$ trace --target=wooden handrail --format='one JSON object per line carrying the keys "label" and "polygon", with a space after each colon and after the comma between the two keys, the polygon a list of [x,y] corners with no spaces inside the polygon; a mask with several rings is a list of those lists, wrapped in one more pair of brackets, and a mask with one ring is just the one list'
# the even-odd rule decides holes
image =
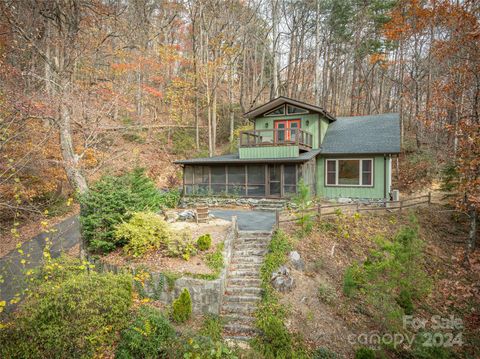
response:
{"label": "wooden handrail", "polygon": [[[265,146],[269,144],[276,145],[300,145],[311,148],[313,144],[313,135],[308,132],[298,128],[294,129],[286,128],[288,129],[270,129],[248,130],[240,132],[240,147]],[[278,136],[279,132],[284,134],[284,139],[279,141]],[[267,142],[263,141],[264,137],[270,140]],[[286,139],[288,133],[290,138]]]}

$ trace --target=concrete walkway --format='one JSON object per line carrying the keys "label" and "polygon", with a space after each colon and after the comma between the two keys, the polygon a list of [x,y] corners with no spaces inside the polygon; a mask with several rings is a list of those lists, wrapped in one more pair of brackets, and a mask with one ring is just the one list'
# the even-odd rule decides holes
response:
{"label": "concrete walkway", "polygon": [[[53,258],[58,257],[62,251],[66,251],[78,243],[80,239],[79,220],[78,216],[73,216],[61,222],[54,227],[57,231],[53,233],[43,233],[36,236],[30,240],[23,243],[21,247],[23,255],[15,249],[0,259],[0,275],[3,279],[0,284],[0,301],[7,301],[6,313],[10,309],[8,303],[16,294],[21,293],[25,286],[25,281],[24,274],[26,270],[38,267],[43,262],[43,253],[46,243],[44,238],[49,237],[51,242],[50,254]],[[23,258],[27,263],[21,264]]]}
{"label": "concrete walkway", "polygon": [[231,220],[231,216],[237,216],[239,230],[248,231],[270,231],[273,229],[275,222],[275,212],[265,211],[241,210],[223,210],[219,209],[217,210],[210,210],[210,213],[219,218],[227,220]]}

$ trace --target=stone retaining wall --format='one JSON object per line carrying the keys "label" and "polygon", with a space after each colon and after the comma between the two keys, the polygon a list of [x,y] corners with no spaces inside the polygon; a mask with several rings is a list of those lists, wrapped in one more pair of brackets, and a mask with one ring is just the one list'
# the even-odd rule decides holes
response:
{"label": "stone retaining wall", "polygon": [[[224,266],[218,278],[211,280],[202,279],[187,277],[181,277],[177,279],[173,279],[167,275],[159,272],[148,272],[147,278],[142,280],[143,286],[137,279],[135,283],[138,291],[145,296],[169,305],[180,295],[181,291],[185,288],[189,290],[192,300],[192,308],[194,313],[202,314],[219,314],[220,309],[223,298],[226,283],[227,269],[230,263],[234,240],[237,236],[238,229],[236,217],[232,217],[232,221],[224,242],[223,259],[224,257]],[[98,259],[89,258],[90,261],[95,264],[96,270],[118,272],[123,269],[116,266],[105,263]],[[136,277],[141,277],[145,270],[128,268]]]}
{"label": "stone retaining wall", "polygon": [[288,203],[289,207],[293,204],[283,199],[279,199],[247,198],[221,197],[186,196],[183,196],[180,201],[180,207],[187,208],[194,207],[198,205],[205,205],[209,207],[239,206],[250,207],[261,207],[265,204],[276,204],[284,206]]}

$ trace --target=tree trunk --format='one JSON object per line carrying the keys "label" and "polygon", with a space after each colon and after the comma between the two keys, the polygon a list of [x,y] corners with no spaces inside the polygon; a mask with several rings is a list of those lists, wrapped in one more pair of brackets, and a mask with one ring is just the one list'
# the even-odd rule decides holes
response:
{"label": "tree trunk", "polygon": [[277,40],[278,35],[277,32],[278,20],[278,16],[277,12],[278,4],[277,0],[272,0],[272,45],[273,49],[272,50],[273,64],[272,77],[273,77],[271,93],[270,98],[272,99],[278,97],[279,93],[278,82],[278,58],[277,45],[278,47]]}
{"label": "tree trunk", "polygon": [[63,95],[60,100],[58,124],[60,135],[60,144],[63,160],[64,167],[69,183],[78,193],[83,194],[88,190],[87,182],[79,167],[79,156],[75,154],[74,149],[72,135],[70,110],[66,104],[64,104]]}

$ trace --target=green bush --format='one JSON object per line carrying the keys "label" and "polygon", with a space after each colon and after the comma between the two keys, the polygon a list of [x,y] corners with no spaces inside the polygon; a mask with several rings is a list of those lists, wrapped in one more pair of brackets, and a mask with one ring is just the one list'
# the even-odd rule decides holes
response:
{"label": "green bush", "polygon": [[291,242],[286,234],[282,230],[277,230],[273,235],[271,240],[269,244],[268,251],[263,264],[261,268],[261,275],[263,283],[269,283],[272,273],[285,263],[287,258],[287,254],[292,248]]}
{"label": "green bush", "polygon": [[116,338],[117,332],[127,326],[129,310],[132,302],[132,279],[130,275],[100,274],[86,269],[86,265],[78,260],[66,260],[62,258],[46,265],[38,274],[39,279],[31,284],[29,293],[8,326],[0,331],[0,358],[78,358],[91,357],[106,347],[112,345]]}
{"label": "green bush", "polygon": [[333,304],[336,299],[336,293],[334,288],[332,287],[327,283],[320,283],[317,293],[318,297],[320,301],[329,304]]}
{"label": "green bush", "polygon": [[171,190],[165,191],[160,193],[160,203],[162,208],[173,208],[177,207],[178,204],[181,197],[181,192],[177,189],[173,189]]}
{"label": "green bush", "polygon": [[[411,353],[414,358],[419,359],[446,359],[454,357],[454,358],[458,357],[451,352],[449,348],[438,345],[434,345],[432,342],[430,345],[424,345],[429,341],[433,341],[433,335],[439,335],[431,332],[420,331],[415,337],[412,347]],[[447,342],[448,338],[446,333],[444,333],[443,343]],[[456,337],[454,333],[453,341]]]}
{"label": "green bush", "polygon": [[116,358],[121,359],[139,358],[152,359],[169,357],[169,350],[175,337],[175,331],[168,320],[156,309],[146,306],[141,306],[136,314],[132,323],[125,329],[121,332],[121,336],[116,353]]}
{"label": "green bush", "polygon": [[237,357],[232,349],[227,346],[221,341],[217,340],[213,340],[209,337],[205,336],[193,336],[195,337],[188,338],[183,344],[182,350],[183,354],[182,358],[187,359],[237,359]]}
{"label": "green bush", "polygon": [[257,320],[257,326],[261,331],[262,333],[255,347],[260,350],[265,358],[289,358],[293,357],[294,350],[291,335],[283,322],[283,318],[273,315],[269,315]]}
{"label": "green bush", "polygon": [[219,317],[214,315],[207,315],[204,321],[200,330],[200,334],[208,337],[215,341],[221,341],[222,339],[222,323]]}
{"label": "green bush", "polygon": [[314,215],[310,212],[308,210],[311,205],[311,201],[310,190],[308,186],[303,182],[303,179],[301,179],[298,185],[298,191],[297,195],[292,199],[296,205],[298,210],[297,219],[297,223],[300,227],[299,234],[301,237],[308,234],[312,231],[314,223]]}
{"label": "green bush", "polygon": [[192,311],[192,303],[190,293],[185,287],[182,292],[178,298],[173,302],[172,307],[172,319],[178,323],[182,323],[186,321],[190,318]]}
{"label": "green bush", "polygon": [[223,252],[224,247],[223,243],[222,243],[217,246],[216,250],[212,253],[208,253],[205,258],[207,266],[218,276],[223,268],[224,267],[224,263]]}
{"label": "green bush", "polygon": [[137,212],[132,215],[128,222],[124,222],[116,226],[115,233],[116,240],[126,243],[124,249],[126,253],[131,255],[134,257],[140,257],[149,251],[157,249],[168,244],[170,240],[171,234],[168,224],[157,214],[150,212]]}
{"label": "green bush", "polygon": [[326,348],[322,347],[317,349],[313,352],[312,359],[337,359],[338,357],[338,355],[334,352],[333,352]]}
{"label": "green bush", "polygon": [[109,252],[119,246],[123,246],[126,242],[115,238],[115,227],[123,221],[128,221],[133,212],[148,211],[156,212],[161,208],[162,202],[162,198],[155,186],[154,182],[147,177],[142,169],[137,169],[129,173],[119,177],[109,176],[104,176],[92,186],[90,190],[80,197],[81,208],[80,215],[80,219],[82,235],[90,250],[97,252]]}
{"label": "green bush", "polygon": [[362,348],[358,348],[355,352],[355,359],[375,359],[376,357],[375,353],[372,349],[365,347],[360,347]]}
{"label": "green bush", "polygon": [[211,246],[212,241],[211,236],[210,234],[203,234],[205,235],[201,235],[197,240],[197,246],[199,250],[204,251],[208,250]]}
{"label": "green bush", "polygon": [[197,253],[196,248],[191,236],[190,232],[185,231],[175,234],[168,243],[168,255],[172,257],[181,257],[185,260],[188,261],[192,255],[194,255]]}
{"label": "green bush", "polygon": [[410,315],[414,314],[413,313],[414,309],[412,301],[412,296],[409,290],[402,289],[399,294],[397,300],[398,305],[403,309],[405,314]]}
{"label": "green bush", "polygon": [[343,285],[343,293],[348,297],[352,297],[356,289],[360,288],[360,281],[359,277],[361,276],[360,270],[357,264],[354,264],[346,269],[344,274]]}

